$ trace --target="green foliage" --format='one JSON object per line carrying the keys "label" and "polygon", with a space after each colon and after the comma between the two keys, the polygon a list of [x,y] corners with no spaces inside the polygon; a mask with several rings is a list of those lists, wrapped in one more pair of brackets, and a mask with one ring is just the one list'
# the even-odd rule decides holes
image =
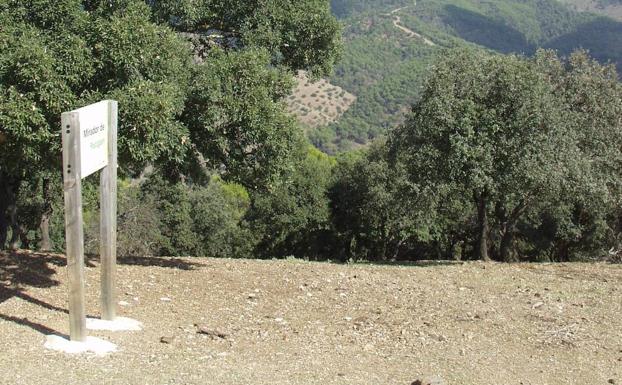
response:
{"label": "green foliage", "polygon": [[355,14],[378,9],[385,9],[396,8],[402,6],[414,5],[413,0],[331,0],[331,8],[334,14],[341,18],[344,18]]}
{"label": "green foliage", "polygon": [[197,1],[191,0],[175,1],[159,0],[152,1],[156,16],[160,21],[169,22],[176,28],[185,31],[194,31],[217,30],[230,34],[244,47],[264,48],[269,52],[273,64],[284,65],[294,70],[303,69],[308,70],[317,76],[327,76],[339,57],[341,44],[339,23],[331,16],[327,0],[303,0],[294,2],[286,0],[258,1],[238,0],[203,0]]}
{"label": "green foliage", "polygon": [[329,203],[326,193],[330,180],[334,160],[318,150],[301,144],[299,154],[290,171],[268,191],[255,194],[252,207],[246,218],[252,226],[258,240],[256,254],[263,257],[284,257],[292,255],[309,258],[325,257],[332,244],[330,225]]}
{"label": "green foliage", "polygon": [[[161,157],[180,157],[183,150],[178,144],[183,131],[175,121],[175,116],[182,111],[184,96],[183,86],[188,75],[187,69],[191,52],[170,29],[152,24],[149,19],[149,8],[140,1],[129,2],[123,10],[108,14],[85,12],[79,1],[64,1],[58,2],[39,1],[35,2],[6,2],[0,9],[0,18],[4,21],[0,39],[0,93],[1,97],[0,126],[7,137],[8,151],[1,151],[8,172],[20,172],[26,164],[30,170],[50,170],[59,167],[60,142],[56,134],[61,112],[66,111],[105,97],[116,97],[132,108],[122,108],[120,120],[120,157],[123,168],[137,170]],[[20,159],[19,165],[11,166],[16,159]]]}
{"label": "green foliage", "polygon": [[[602,63],[610,61],[622,68],[622,23],[614,20],[576,12],[555,0],[512,0],[494,1],[472,0],[393,0],[371,1],[331,0],[333,10],[347,26],[344,31],[345,48],[343,60],[336,66],[331,82],[340,86],[357,96],[356,102],[339,121],[328,126],[310,130],[309,138],[319,147],[330,152],[350,149],[383,135],[391,128],[403,122],[407,109],[420,95],[420,86],[427,73],[427,68],[446,48],[461,47],[473,47],[505,53],[534,54],[538,47],[552,48],[567,56],[577,48],[585,48]],[[436,46],[428,46],[419,38],[411,36],[394,26],[398,15],[401,25],[430,39]]]}
{"label": "green foliage", "polygon": [[219,177],[212,177],[206,187],[167,182],[154,174],[141,188],[142,196],[156,203],[157,213],[160,223],[161,242],[157,251],[158,255],[173,255],[227,257],[248,257],[252,246],[250,235],[243,227],[242,220],[250,204],[248,193],[242,186],[223,182]]}
{"label": "green foliage", "polygon": [[[600,210],[586,209],[590,205],[618,204],[621,135],[618,116],[621,110],[620,87],[614,70],[591,61],[583,54],[575,54],[568,64],[568,68],[551,52],[540,52],[532,62],[516,56],[490,56],[472,51],[458,50],[448,52],[443,61],[436,64],[420,99],[413,107],[413,111],[406,124],[392,134],[392,143],[400,161],[407,165],[412,183],[438,186],[442,191],[447,186],[460,192],[464,201],[472,200],[478,211],[479,240],[482,249],[478,251],[480,257],[486,258],[486,249],[492,249],[494,255],[505,260],[515,258],[513,244],[519,223],[528,218],[541,218],[555,211],[560,203],[567,205],[569,218],[555,216],[561,230],[564,222],[582,227],[582,237],[594,239],[580,242],[585,248],[588,244],[604,244],[604,239],[598,234],[606,220],[597,214]],[[500,234],[488,240],[488,213],[493,215],[495,230],[489,234]]]}
{"label": "green foliage", "polygon": [[[253,189],[263,189],[287,167],[298,128],[286,112],[282,101],[291,88],[293,70],[306,69],[319,76],[328,74],[340,52],[340,26],[331,15],[326,1],[311,0],[298,2],[281,1],[261,2],[188,1],[182,2],[130,0],[113,1],[91,0],[40,0],[18,1],[0,0],[0,177],[0,239],[3,247],[7,232],[9,212],[15,212],[18,189],[23,185],[32,188],[32,193],[58,175],[61,157],[58,130],[61,113],[106,98],[119,100],[119,171],[122,176],[138,176],[151,165],[169,181],[190,180],[198,186],[205,182],[206,188],[216,189],[217,183],[206,183],[207,170],[219,169],[227,180],[237,181]],[[175,251],[195,250],[218,254],[226,251],[203,250],[188,230],[188,210],[205,194],[221,194],[214,191],[202,192],[194,191],[181,201],[178,213],[173,206],[163,208],[163,236],[170,244],[161,246],[162,250]],[[228,44],[211,40],[203,47],[191,46],[180,30],[204,33],[215,28],[234,43]],[[184,188],[173,183],[168,189],[162,186],[162,200],[172,202],[175,194],[184,194]],[[36,229],[34,213],[25,209],[19,216],[30,232]],[[44,196],[45,205],[47,214],[50,199]],[[165,231],[180,231],[175,236]]]}
{"label": "green foliage", "polygon": [[208,160],[207,167],[214,169],[223,165],[229,177],[254,189],[264,185],[269,178],[278,174],[285,165],[298,129],[291,116],[286,113],[282,100],[290,91],[293,83],[284,71],[269,66],[269,58],[266,51],[251,49],[239,52],[229,52],[217,49],[211,53],[210,59],[204,65],[197,67],[191,81],[191,91],[182,118],[190,130],[191,139],[200,153]]}
{"label": "green foliage", "polygon": [[[157,175],[152,175],[141,184],[119,180],[118,199],[118,240],[117,251],[120,256],[202,256],[235,258],[250,257],[254,241],[253,237],[244,221],[244,217],[250,206],[249,193],[240,185],[224,182],[220,177],[212,176],[206,186],[170,182]],[[99,253],[99,213],[97,189],[93,186],[86,189],[84,211],[86,252],[95,254]],[[64,224],[54,224],[62,229]],[[59,245],[63,246],[61,237]]]}
{"label": "green foliage", "polygon": [[465,240],[470,211],[454,191],[435,189],[412,180],[404,163],[394,161],[385,142],[376,140],[366,151],[343,154],[339,159],[329,191],[333,223],[337,234],[336,252],[345,260],[413,260],[424,257],[461,258]]}

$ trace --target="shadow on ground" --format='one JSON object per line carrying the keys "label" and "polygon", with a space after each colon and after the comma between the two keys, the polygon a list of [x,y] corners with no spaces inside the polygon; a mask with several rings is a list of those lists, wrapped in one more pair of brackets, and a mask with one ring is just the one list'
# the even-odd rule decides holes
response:
{"label": "shadow on ground", "polygon": [[0,314],[0,319],[10,322],[13,322],[19,325],[28,327],[44,335],[56,335],[64,338],[69,339],[69,336],[59,332],[44,325],[31,321],[26,318],[21,318]]}
{"label": "shadow on ground", "polygon": [[25,251],[13,251],[15,252],[0,253],[0,303],[20,293],[27,297],[27,295],[22,293],[25,287],[47,288],[59,285],[59,282],[52,277],[56,274],[56,270],[48,265],[65,266],[66,262],[65,258],[58,255],[51,254],[33,253]]}
{"label": "shadow on ground", "polygon": [[[59,267],[66,266],[66,259],[61,255],[23,251],[12,251],[7,253],[0,252],[0,304],[14,297],[49,310],[68,314],[68,310],[43,301],[32,296],[27,293],[29,287],[48,288],[61,284],[54,277],[56,270],[49,265],[54,265]],[[12,315],[0,314],[0,319],[28,327],[44,335],[55,334],[63,337],[61,333],[46,326],[32,321],[24,317],[16,317]]]}
{"label": "shadow on ground", "polygon": [[386,266],[405,267],[424,267],[447,266],[452,266],[461,265],[466,262],[454,260],[421,260],[419,261],[365,261],[355,262],[355,264],[366,265]]}
{"label": "shadow on ground", "polygon": [[124,257],[118,258],[118,264],[122,265],[139,266],[152,266],[185,270],[192,270],[204,265],[203,263],[193,262],[179,258],[163,257],[141,257],[133,256],[131,257]]}

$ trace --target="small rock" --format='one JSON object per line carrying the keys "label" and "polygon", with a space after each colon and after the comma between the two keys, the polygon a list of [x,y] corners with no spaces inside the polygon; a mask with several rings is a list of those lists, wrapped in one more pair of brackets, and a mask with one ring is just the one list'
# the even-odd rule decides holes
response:
{"label": "small rock", "polygon": [[166,344],[171,344],[173,342],[174,338],[175,337],[169,336],[164,336],[160,338],[160,342]]}
{"label": "small rock", "polygon": [[446,385],[446,382],[440,377],[436,376],[433,376],[429,377],[425,377],[422,379],[418,379],[414,381],[411,385]]}
{"label": "small rock", "polygon": [[166,297],[162,297],[161,296],[160,301],[165,302],[170,302],[171,300],[170,298]]}
{"label": "small rock", "polygon": [[119,300],[118,305],[123,306],[129,306],[130,304],[126,301],[120,301]]}
{"label": "small rock", "polygon": [[615,385],[616,383],[617,382],[613,379],[609,379],[608,382],[610,384],[611,384]]}
{"label": "small rock", "polygon": [[204,325],[194,324],[197,329],[197,333],[200,334],[204,334],[209,336],[213,338],[217,338],[226,339],[228,335],[228,334],[223,332],[216,329],[211,329]]}
{"label": "small rock", "polygon": [[535,303],[532,307],[532,309],[536,309],[541,307],[545,304],[542,302],[539,302]]}

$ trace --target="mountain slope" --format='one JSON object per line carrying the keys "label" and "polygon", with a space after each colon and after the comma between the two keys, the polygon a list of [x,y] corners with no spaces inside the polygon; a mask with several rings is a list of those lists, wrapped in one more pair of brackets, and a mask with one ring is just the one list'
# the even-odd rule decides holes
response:
{"label": "mountain slope", "polygon": [[332,85],[324,79],[316,81],[312,81],[304,71],[300,71],[295,79],[297,83],[292,95],[289,96],[287,100],[288,111],[296,116],[300,122],[309,127],[318,127],[327,125],[338,120],[356,99],[355,96],[347,92],[340,87]]}
{"label": "mountain slope", "polygon": [[561,2],[569,5],[579,11],[586,11],[600,14],[622,21],[622,0],[560,0]]}
{"label": "mountain slope", "polygon": [[[322,149],[331,152],[347,149],[355,145],[362,145],[401,121],[409,106],[417,97],[426,69],[446,47],[469,46],[504,53],[522,53],[530,56],[538,47],[558,49],[564,55],[578,48],[588,49],[594,57],[604,62],[610,61],[622,67],[622,23],[602,16],[578,12],[555,0],[358,0],[332,0],[332,10],[344,22],[345,55],[330,81],[356,96],[357,100],[336,123],[308,131],[312,141]],[[621,0],[600,0],[612,2]]]}

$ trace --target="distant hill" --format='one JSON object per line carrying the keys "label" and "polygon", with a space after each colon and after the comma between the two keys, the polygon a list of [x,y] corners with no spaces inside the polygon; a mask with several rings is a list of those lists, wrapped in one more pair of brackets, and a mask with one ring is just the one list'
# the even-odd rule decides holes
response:
{"label": "distant hill", "polygon": [[622,0],[559,0],[562,2],[571,6],[578,11],[586,11],[600,14],[622,21]]}
{"label": "distant hill", "polygon": [[[332,10],[344,24],[345,55],[330,82],[356,96],[356,100],[338,121],[327,126],[319,126],[309,130],[310,139],[323,150],[334,152],[365,144],[402,120],[409,107],[419,94],[421,82],[431,61],[449,47],[468,46],[505,53],[523,53],[530,56],[538,47],[555,48],[565,55],[578,48],[588,49],[594,57],[604,62],[611,61],[622,69],[622,23],[614,19],[590,13],[581,12],[556,0],[332,0]],[[613,6],[622,2],[622,0],[599,0]]]}

